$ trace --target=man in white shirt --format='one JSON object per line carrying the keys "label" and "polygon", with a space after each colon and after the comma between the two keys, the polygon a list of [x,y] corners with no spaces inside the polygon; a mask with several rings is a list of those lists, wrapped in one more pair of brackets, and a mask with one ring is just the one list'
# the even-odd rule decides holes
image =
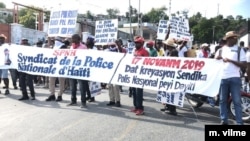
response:
{"label": "man in white shirt", "polygon": [[235,109],[236,121],[238,125],[243,125],[242,117],[241,96],[241,85],[240,69],[246,67],[246,55],[244,50],[242,49],[238,50],[237,42],[238,36],[234,31],[231,31],[227,32],[224,38],[227,42],[226,45],[216,52],[215,57],[217,59],[222,59],[224,63],[223,62],[223,67],[222,78],[220,86],[220,107],[220,117],[222,121],[221,125],[227,125],[228,123],[228,105],[227,103],[228,99],[230,93],[231,95]]}

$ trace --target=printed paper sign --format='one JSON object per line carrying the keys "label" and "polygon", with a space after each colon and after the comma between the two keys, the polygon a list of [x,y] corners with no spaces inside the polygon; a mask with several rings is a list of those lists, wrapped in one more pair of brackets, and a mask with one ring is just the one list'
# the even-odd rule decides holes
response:
{"label": "printed paper sign", "polygon": [[72,9],[61,9],[59,10],[55,10],[51,11],[50,19],[49,23],[48,34],[49,37],[54,37],[58,36],[63,37],[71,37],[75,32],[77,21],[78,10]]}
{"label": "printed paper sign", "polygon": [[91,95],[91,97],[94,97],[100,94],[101,94],[101,89],[102,91],[101,84],[102,83],[96,82],[89,82],[89,86]]}
{"label": "printed paper sign", "polygon": [[166,104],[174,105],[176,106],[183,107],[184,100],[185,96],[185,93],[183,92],[169,93],[165,91],[158,91],[158,92],[157,96],[156,101]]}
{"label": "printed paper sign", "polygon": [[168,29],[167,20],[160,20],[159,22],[157,34],[157,39],[161,40],[165,40],[167,32],[168,32]]}
{"label": "printed paper sign", "polygon": [[96,21],[95,38],[95,45],[106,45],[110,43],[114,43],[117,38],[118,28],[118,20],[116,19],[112,19],[114,20],[108,20]]}
{"label": "printed paper sign", "polygon": [[177,17],[170,17],[170,20],[168,22],[168,26],[169,24],[171,28],[170,31],[169,37],[176,38],[174,39],[179,39],[183,40],[190,41],[191,39],[189,31],[189,24],[188,19]]}

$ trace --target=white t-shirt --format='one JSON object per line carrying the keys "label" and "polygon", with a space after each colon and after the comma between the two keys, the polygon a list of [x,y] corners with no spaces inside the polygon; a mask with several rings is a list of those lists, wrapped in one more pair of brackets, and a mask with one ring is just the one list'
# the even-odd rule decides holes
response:
{"label": "white t-shirt", "polygon": [[[240,77],[240,68],[232,63],[230,62],[223,62],[223,66],[222,79],[232,78],[233,77]],[[239,46],[235,45],[232,47],[224,46],[220,49],[222,49],[221,56],[223,58],[227,58],[231,60],[238,61],[238,47]],[[242,48],[240,51],[240,56],[239,58],[240,62],[245,61],[246,61],[246,54],[244,50]],[[215,57],[218,57],[220,53],[219,53],[220,51],[218,50],[215,55]]]}
{"label": "white t-shirt", "polygon": [[247,51],[246,55],[246,59],[247,63],[250,63],[250,51]]}
{"label": "white t-shirt", "polygon": [[182,47],[180,51],[180,46],[178,46],[178,57],[185,57],[184,54],[184,53],[188,51],[188,48],[185,46]]}

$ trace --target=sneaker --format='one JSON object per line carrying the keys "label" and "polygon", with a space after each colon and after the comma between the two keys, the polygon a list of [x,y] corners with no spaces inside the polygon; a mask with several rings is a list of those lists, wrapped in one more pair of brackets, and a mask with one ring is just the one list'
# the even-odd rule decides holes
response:
{"label": "sneaker", "polygon": [[111,101],[107,104],[105,105],[109,106],[116,105],[114,104],[116,103]]}
{"label": "sneaker", "polygon": [[31,100],[36,100],[35,97],[32,97]]}
{"label": "sneaker", "polygon": [[229,124],[225,122],[221,122],[221,125],[227,125]]}
{"label": "sneaker", "polygon": [[66,106],[76,106],[78,104],[75,102],[71,102],[71,103]]}
{"label": "sneaker", "polygon": [[144,111],[140,109],[139,108],[136,112],[136,115],[143,115],[144,113]]}
{"label": "sneaker", "polygon": [[89,99],[88,102],[95,102],[95,98],[93,97]]}
{"label": "sneaker", "polygon": [[19,88],[16,86],[14,86],[15,91],[17,89]]}
{"label": "sneaker", "polygon": [[132,112],[136,113],[138,109],[134,108],[130,110],[132,111],[130,112]]}
{"label": "sneaker", "polygon": [[58,103],[58,101],[62,101],[62,96],[58,96],[56,100]]}
{"label": "sneaker", "polygon": [[87,108],[87,107],[86,103],[82,103],[81,106],[81,108]]}
{"label": "sneaker", "polygon": [[55,101],[56,100],[55,95],[51,95],[44,101]]}
{"label": "sneaker", "polygon": [[5,91],[5,95],[11,94],[10,93],[8,89],[6,90]]}

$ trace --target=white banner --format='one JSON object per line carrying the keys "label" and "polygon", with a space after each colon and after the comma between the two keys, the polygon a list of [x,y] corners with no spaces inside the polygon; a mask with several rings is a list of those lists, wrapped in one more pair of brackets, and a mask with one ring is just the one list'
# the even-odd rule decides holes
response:
{"label": "white banner", "polygon": [[[109,83],[133,87],[143,88],[156,91],[175,92],[183,92],[200,94],[212,97],[217,95],[219,89],[221,78],[222,62],[214,59],[198,58],[158,57],[135,57],[131,55],[127,55],[122,53],[117,53],[94,50],[79,50],[61,49],[57,50],[42,48],[31,47],[16,45],[11,45],[10,47],[6,46],[1,46],[0,51],[1,55],[0,68],[8,68],[5,66],[10,66],[10,68],[14,68],[31,74],[58,77],[63,77],[87,80],[94,82]],[[6,60],[10,60],[11,63],[6,65]]]}
{"label": "white banner", "polygon": [[188,19],[177,17],[170,17],[170,20],[168,22],[168,26],[169,24],[171,28],[170,31],[169,37],[176,38],[174,39],[179,39],[183,40],[190,41],[191,39],[189,31],[189,24]]}
{"label": "white banner", "polygon": [[114,43],[117,38],[118,28],[118,19],[114,19],[112,20],[108,20],[96,21],[95,40],[95,45],[105,45],[109,43]]}
{"label": "white banner", "polygon": [[157,34],[157,39],[161,40],[165,40],[168,29],[167,20],[160,20],[159,22]]}
{"label": "white banner", "polygon": [[75,33],[75,32],[77,21],[78,10],[74,9],[59,9],[51,11],[50,19],[49,23],[48,36],[50,37],[54,37],[58,36],[63,37],[71,37],[73,33],[74,35]]}
{"label": "white banner", "polygon": [[222,62],[217,60],[212,59],[200,58],[193,58],[163,57],[140,57],[126,56],[121,62],[119,66],[111,83],[119,85],[123,85],[128,86],[148,89],[158,91],[177,92],[181,92],[194,93],[201,94],[209,96],[216,96],[218,92],[221,78],[220,75]]}

